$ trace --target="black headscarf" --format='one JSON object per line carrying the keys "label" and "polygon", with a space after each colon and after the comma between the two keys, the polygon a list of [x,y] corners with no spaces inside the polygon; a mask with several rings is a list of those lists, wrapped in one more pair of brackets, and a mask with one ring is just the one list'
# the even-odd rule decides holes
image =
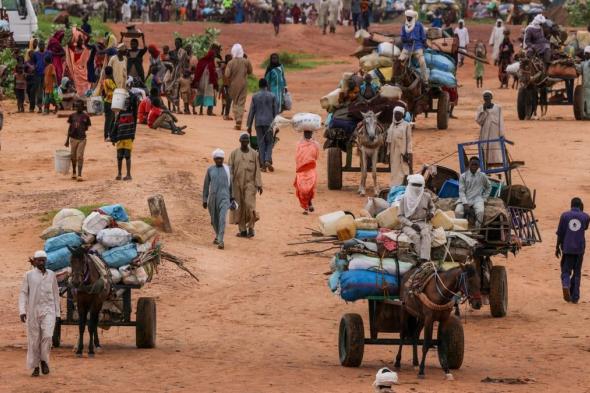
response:
{"label": "black headscarf", "polygon": [[276,63],[272,63],[272,59],[275,55],[278,59],[279,58],[278,53],[272,53],[269,59],[269,64],[266,69],[265,76],[265,77],[275,68],[281,67],[280,58]]}

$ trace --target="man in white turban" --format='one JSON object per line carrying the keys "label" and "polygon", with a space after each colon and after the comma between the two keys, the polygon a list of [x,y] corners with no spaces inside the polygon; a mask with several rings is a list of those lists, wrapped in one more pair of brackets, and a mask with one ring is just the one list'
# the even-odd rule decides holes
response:
{"label": "man in white turban", "polygon": [[549,39],[545,35],[543,31],[543,26],[546,22],[546,18],[542,14],[538,14],[529,25],[525,29],[523,46],[529,56],[534,54],[541,57],[546,65],[550,63],[551,59],[551,49]]}
{"label": "man in white turban", "polygon": [[212,154],[213,159],[215,164],[208,168],[205,177],[203,189],[203,208],[208,209],[211,219],[211,223],[216,235],[213,243],[217,245],[219,249],[224,249],[224,236],[227,213],[233,200],[232,195],[230,171],[229,166],[224,164],[225,152],[220,149],[216,149]]}
{"label": "man in white turban", "polygon": [[[489,90],[483,91],[483,104],[478,108],[475,119],[480,128],[479,140],[482,141],[496,140],[504,136],[504,122],[502,108],[501,106],[493,102],[493,93]],[[484,159],[483,169],[487,169],[491,167],[499,167],[503,166],[505,153],[503,153],[502,144],[499,142],[487,142],[481,144],[481,149],[483,149]]]}
{"label": "man in white turban", "polygon": [[40,367],[43,374],[49,374],[49,356],[54,328],[57,319],[60,315],[60,301],[57,281],[54,272],[46,269],[47,254],[43,251],[37,251],[29,261],[34,267],[25,274],[19,296],[19,307],[20,319],[27,327],[28,346],[27,351],[27,367],[34,370],[31,376],[38,377]]}
{"label": "man in white turban", "polygon": [[411,124],[404,120],[405,110],[402,106],[396,106],[393,111],[393,120],[387,132],[387,150],[389,154],[391,175],[390,182],[390,187],[398,186],[402,184],[406,176],[412,172],[412,129]]}
{"label": "man in white turban", "polygon": [[422,81],[428,81],[428,77],[426,65],[423,52],[426,47],[426,34],[423,26],[417,19],[418,13],[413,10],[405,10],[406,22],[402,27],[401,36],[403,46],[402,51],[399,57],[399,61],[404,61],[410,57],[416,58],[419,62]]}
{"label": "man in white turban", "polygon": [[229,88],[228,92],[234,104],[233,109],[234,118],[236,122],[235,129],[237,130],[241,130],[243,116],[248,90],[247,77],[252,74],[253,70],[250,61],[245,57],[243,47],[239,44],[234,44],[231,50],[232,56],[232,60],[229,61],[226,67],[224,76],[227,81]]}
{"label": "man in white turban", "polygon": [[433,202],[429,193],[425,192],[425,181],[423,176],[419,174],[415,174],[407,177],[407,185],[405,193],[400,202],[398,217],[403,226],[402,231],[409,237],[413,244],[415,252],[418,254],[420,262],[430,261],[431,253],[431,234],[432,226],[430,222],[435,212],[435,207]]}
{"label": "man in white turban", "polygon": [[460,67],[464,64],[464,56],[461,52],[461,50],[466,52],[470,41],[468,29],[465,27],[465,23],[463,19],[458,21],[458,27],[454,30],[454,34],[458,36],[459,42],[459,49],[460,49],[458,58]]}
{"label": "man in white turban", "polygon": [[497,19],[496,24],[493,29],[489,40],[489,44],[493,49],[492,56],[495,66],[498,62],[499,50],[500,46],[504,40],[504,35],[505,27],[503,23],[502,19]]}

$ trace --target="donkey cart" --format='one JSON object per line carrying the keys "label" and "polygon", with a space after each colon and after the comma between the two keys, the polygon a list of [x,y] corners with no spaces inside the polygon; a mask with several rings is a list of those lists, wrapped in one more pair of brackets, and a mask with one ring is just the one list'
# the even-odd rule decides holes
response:
{"label": "donkey cart", "polygon": [[[362,363],[365,345],[386,345],[395,346],[412,344],[412,340],[399,338],[380,338],[379,333],[401,333],[400,323],[401,303],[398,297],[384,296],[367,296],[369,312],[369,338],[365,337],[363,318],[358,314],[351,313],[342,315],[339,328],[339,357],[341,365],[347,367],[359,367]],[[438,327],[437,338],[430,343],[437,348],[439,361],[443,367],[441,355],[446,352],[449,369],[459,369],[462,365],[464,354],[464,336],[463,327],[459,319],[454,316],[450,316],[444,327],[440,323]],[[423,345],[424,340],[419,339],[416,345]]]}
{"label": "donkey cart", "polygon": [[[137,348],[154,348],[156,343],[156,300],[152,297],[141,297],[137,300],[136,311],[136,318],[132,321],[132,290],[142,288],[138,285],[122,285],[114,285],[114,291],[121,295],[114,300],[105,302],[100,313],[99,327],[105,328],[109,328],[113,326],[122,326],[135,327],[136,335],[136,344]],[[60,294],[66,298],[67,309],[65,319],[62,319],[56,323],[52,341],[54,347],[59,347],[61,343],[61,329],[63,325],[73,325],[78,326],[79,319],[76,307],[74,295],[71,288],[60,285]]]}

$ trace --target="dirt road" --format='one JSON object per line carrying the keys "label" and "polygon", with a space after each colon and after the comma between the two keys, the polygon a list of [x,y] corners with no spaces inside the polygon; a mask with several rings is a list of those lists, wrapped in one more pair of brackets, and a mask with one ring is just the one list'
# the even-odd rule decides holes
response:
{"label": "dirt road", "polygon": [[[366,202],[356,195],[357,175],[346,175],[343,191],[327,191],[325,161],[321,158],[316,215],[303,217],[293,192],[294,150],[299,136],[290,130],[283,130],[275,153],[276,173],[263,175],[264,193],[257,202],[262,217],[253,240],[236,239],[234,226],[228,228],[225,252],[215,249],[207,212],[200,207],[203,175],[215,147],[230,151],[238,146],[238,133],[218,117],[181,116],[181,123],[188,125],[187,136],[177,136],[140,126],[133,152],[133,182],[115,182],[116,164],[114,147],[102,141],[102,118],[94,116],[86,153],[85,182],[77,183],[53,173],[53,151],[63,145],[67,129],[65,119],[33,114],[7,114],[0,156],[0,272],[0,313],[4,317],[0,331],[0,392],[104,391],[189,392],[370,392],[376,370],[385,365],[392,366],[392,348],[367,347],[361,369],[340,368],[337,351],[338,322],[342,313],[357,312],[366,317],[366,303],[345,304],[325,287],[329,259],[317,257],[284,258],[286,243],[316,223],[318,215],[338,209],[359,210]],[[527,162],[521,172],[528,186],[537,190],[537,211],[544,242],[506,260],[499,258],[495,262],[507,265],[509,284],[509,315],[502,319],[491,319],[488,310],[466,312],[465,329],[466,351],[463,367],[454,373],[456,382],[445,382],[434,350],[428,355],[426,380],[418,380],[406,353],[400,375],[400,392],[590,392],[587,364],[590,359],[588,268],[584,269],[582,301],[576,306],[562,302],[557,261],[553,256],[556,221],[573,196],[590,197],[590,163],[586,147],[590,141],[587,124],[573,121],[571,107],[550,107],[548,119],[524,122],[517,121],[514,90],[499,90],[495,67],[486,68],[485,88],[495,89],[495,101],[504,107],[507,137],[517,144],[510,150],[514,157]],[[143,296],[155,296],[158,301],[158,338],[156,350],[136,350],[133,328],[114,328],[100,333],[105,350],[93,359],[75,359],[71,349],[77,333],[71,326],[62,331],[62,347],[53,351],[52,375],[31,380],[25,367],[26,337],[16,306],[21,277],[28,268],[27,257],[43,245],[38,236],[47,224],[40,220],[46,211],[95,203],[123,203],[134,217],[148,216],[146,199],[157,192],[165,196],[175,233],[163,236],[167,250],[187,258],[201,280],[198,284],[174,267],[166,263],[152,283],[140,291]],[[287,75],[296,111],[320,111],[318,98],[334,88],[342,72],[354,69],[355,61],[347,56],[355,48],[350,31],[341,31],[335,36],[322,37],[312,27],[286,26],[277,39],[271,35],[271,26],[221,26],[224,48],[241,41],[261,76],[260,64],[272,51],[295,50],[322,56],[334,63]],[[478,138],[474,115],[482,92],[474,87],[472,63],[460,69],[460,105],[448,131],[436,131],[433,118],[418,120],[413,143],[417,164],[432,162],[455,150],[456,143]],[[185,24],[146,26],[148,42],[171,43],[174,30],[183,34],[204,29],[202,25]],[[490,385],[479,382],[487,377],[529,377],[537,382],[526,385]],[[488,38],[489,27],[472,28],[472,35]],[[12,111],[15,103],[4,103]],[[446,165],[457,167],[452,159]]]}

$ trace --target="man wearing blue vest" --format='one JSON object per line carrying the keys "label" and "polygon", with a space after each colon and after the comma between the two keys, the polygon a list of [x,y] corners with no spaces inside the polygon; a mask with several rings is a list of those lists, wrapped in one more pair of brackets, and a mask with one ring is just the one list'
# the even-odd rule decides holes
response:
{"label": "man wearing blue vest", "polygon": [[585,231],[589,228],[590,216],[583,212],[583,204],[581,199],[576,197],[571,200],[571,210],[563,213],[561,216],[557,232],[557,242],[555,254],[557,258],[561,258],[561,276],[564,300],[576,304],[578,303],[580,296],[580,289],[581,271],[585,249]]}

